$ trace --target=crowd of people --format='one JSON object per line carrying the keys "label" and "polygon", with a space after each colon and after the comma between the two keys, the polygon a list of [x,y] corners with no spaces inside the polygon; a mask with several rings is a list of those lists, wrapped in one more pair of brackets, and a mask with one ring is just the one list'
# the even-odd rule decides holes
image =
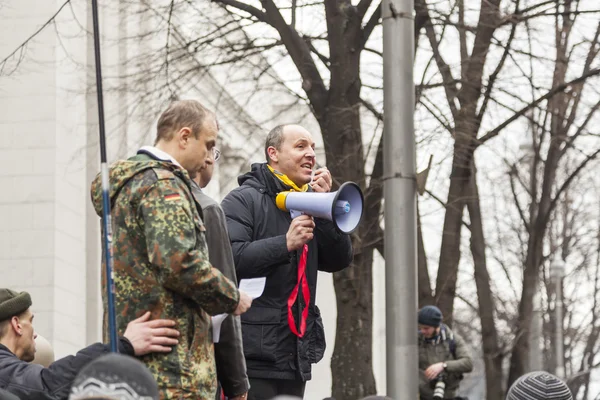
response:
{"label": "crowd of people", "polygon": [[[220,205],[203,191],[212,178],[215,164],[220,157],[217,145],[219,127],[216,115],[195,100],[174,101],[159,117],[155,145],[142,147],[134,157],[112,163],[109,172],[113,236],[112,247],[116,320],[119,353],[111,353],[108,344],[96,343],[75,354],[44,366],[35,361],[36,335],[33,325],[32,299],[28,293],[0,288],[0,399],[146,399],[222,399],[237,400],[302,399],[314,364],[320,361],[325,351],[324,327],[316,301],[318,271],[337,272],[351,266],[353,251],[350,235],[339,232],[331,221],[304,215],[295,218],[278,208],[275,198],[280,192],[330,192],[333,180],[327,168],[316,168],[315,143],[310,132],[296,124],[277,126],[268,134],[265,145],[265,163],[252,164],[251,171],[239,177],[239,187],[227,194]],[[427,306],[418,311],[420,399],[456,399],[462,376],[473,368],[470,350],[463,339],[443,323],[443,315],[436,306]],[[572,398],[563,382],[544,372],[521,377],[509,390],[507,399],[547,399],[566,400]],[[247,279],[266,277],[263,294],[255,300],[238,288],[238,279]],[[92,183],[91,196],[98,215],[102,214],[102,184],[100,175]],[[226,314],[218,342],[213,336],[211,316]],[[105,339],[108,339],[107,301],[104,297]]]}

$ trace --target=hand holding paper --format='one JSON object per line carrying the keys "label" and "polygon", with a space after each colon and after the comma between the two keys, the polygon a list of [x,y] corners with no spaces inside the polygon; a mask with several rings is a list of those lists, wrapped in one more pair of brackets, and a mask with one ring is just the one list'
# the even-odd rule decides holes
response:
{"label": "hand holding paper", "polygon": [[[264,290],[266,281],[266,277],[260,277],[262,278],[245,279],[241,280],[239,285],[240,297],[240,304],[234,313],[234,315],[238,315],[246,311],[250,306],[251,300],[248,305],[242,304],[247,302],[245,298],[249,297],[253,300],[261,296]],[[213,342],[218,344],[220,337],[220,332],[222,323],[228,316],[228,314],[220,314],[212,317],[213,333]],[[240,305],[243,310],[240,310]]]}

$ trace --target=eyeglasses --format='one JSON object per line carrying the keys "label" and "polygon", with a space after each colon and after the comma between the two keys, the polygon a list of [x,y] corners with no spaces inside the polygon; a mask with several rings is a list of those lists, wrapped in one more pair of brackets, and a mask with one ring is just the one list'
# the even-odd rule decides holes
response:
{"label": "eyeglasses", "polygon": [[216,163],[220,158],[221,156],[221,151],[219,149],[215,148],[212,149],[213,153],[213,158]]}

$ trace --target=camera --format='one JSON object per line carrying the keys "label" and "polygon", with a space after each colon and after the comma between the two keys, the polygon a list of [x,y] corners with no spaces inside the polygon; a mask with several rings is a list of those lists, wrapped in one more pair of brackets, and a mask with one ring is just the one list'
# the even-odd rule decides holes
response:
{"label": "camera", "polygon": [[436,400],[440,400],[444,399],[444,396],[446,387],[445,378],[445,374],[441,372],[435,380],[435,382],[433,394],[433,399]]}

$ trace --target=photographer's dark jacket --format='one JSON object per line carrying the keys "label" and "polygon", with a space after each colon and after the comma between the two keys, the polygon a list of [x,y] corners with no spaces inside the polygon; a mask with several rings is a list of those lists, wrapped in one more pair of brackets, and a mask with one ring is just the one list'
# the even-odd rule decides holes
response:
{"label": "photographer's dark jacket", "polygon": [[[71,386],[78,372],[91,361],[110,352],[109,346],[100,343],[96,343],[81,350],[74,356],[68,356],[56,361],[46,368],[40,365],[29,363],[21,360],[6,347],[0,344],[0,388],[16,395],[22,399],[64,400],[68,398]],[[130,342],[125,338],[120,338],[119,345],[119,353],[134,356],[134,350]]]}
{"label": "photographer's dark jacket", "polygon": [[[264,294],[255,300],[248,311],[241,315],[244,351],[249,378],[311,380],[311,364],[319,361],[323,356],[325,348],[324,332],[319,310],[315,305],[318,270],[330,272],[339,271],[349,266],[352,260],[352,247],[350,237],[337,232],[330,221],[315,219],[316,226],[314,239],[308,243],[308,251],[306,275],[310,292],[310,303],[305,335],[300,339],[292,333],[288,325],[288,298],[297,281],[297,267],[301,251],[288,252],[286,238],[291,221],[290,213],[277,209],[275,198],[278,192],[290,190],[270,172],[265,164],[254,164],[250,172],[238,178],[240,186],[228,194],[221,204],[226,216],[238,279],[267,276]],[[299,311],[305,307],[301,294],[292,309],[297,326],[300,326]]]}
{"label": "photographer's dark jacket", "polygon": [[[429,381],[425,376],[424,371],[431,365],[441,362],[445,362],[448,366],[444,372],[445,376],[446,387],[444,399],[453,398],[457,396],[457,392],[464,373],[472,372],[473,366],[472,360],[469,349],[462,338],[457,334],[452,332],[446,325],[442,324],[439,336],[434,340],[426,340],[419,334],[419,389],[421,397],[425,399],[432,399],[435,382]],[[454,347],[454,355],[452,350]]]}

